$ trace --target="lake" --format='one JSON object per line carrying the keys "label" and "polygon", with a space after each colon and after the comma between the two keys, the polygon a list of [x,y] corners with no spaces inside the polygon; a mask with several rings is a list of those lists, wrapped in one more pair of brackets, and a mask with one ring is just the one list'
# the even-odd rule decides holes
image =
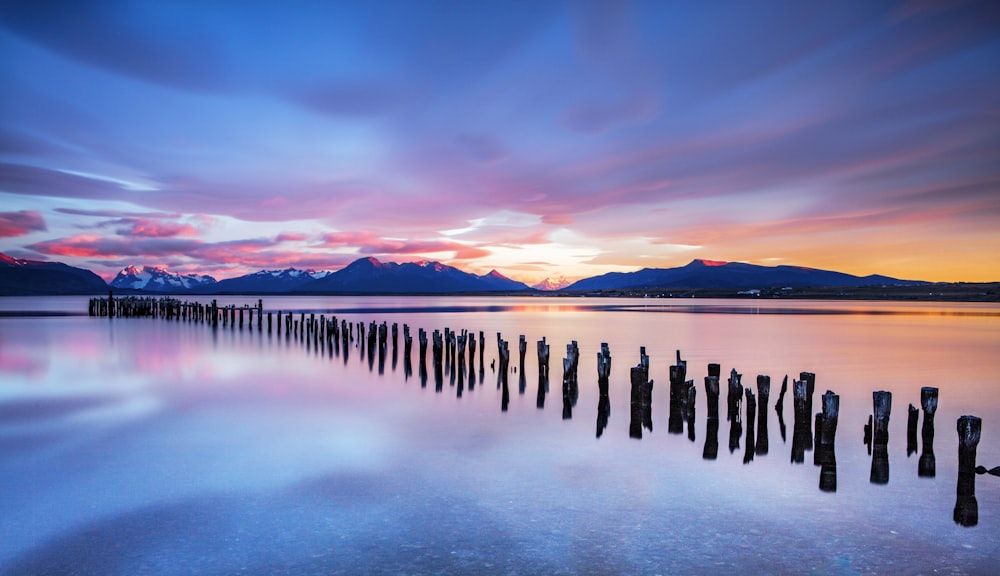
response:
{"label": "lake", "polygon": [[[995,573],[1000,557],[1000,476],[975,475],[973,496],[959,484],[957,419],[967,413],[983,418],[976,463],[989,468],[1000,466],[1000,306],[989,304],[637,299],[429,297],[264,297],[264,312],[326,315],[352,323],[399,323],[399,347],[374,358],[357,340],[337,347],[263,329],[148,318],[86,317],[87,298],[0,298],[0,574],[313,573],[469,574],[880,573]],[[833,467],[820,467],[812,439],[795,454],[792,384],[802,371],[816,374],[811,414],[821,411],[820,396],[829,389],[841,397]],[[474,374],[444,370],[439,384],[428,347],[426,379],[419,369],[417,331],[447,328],[485,334],[483,367],[473,361]],[[727,420],[727,378],[734,367],[754,392],[757,374],[771,375],[770,400],[753,428],[743,400],[739,419]],[[671,426],[669,367],[679,349],[696,388],[693,425]],[[630,369],[639,362],[642,345],[650,358],[651,401],[641,439],[633,438]],[[922,386],[940,389],[932,441],[908,442],[907,405],[920,406]],[[893,393],[888,444],[873,457],[864,431],[878,389]],[[561,371],[566,343],[579,343],[578,398],[565,419]],[[704,381],[709,363],[721,364],[720,419],[710,427]],[[609,411],[599,411],[597,356],[604,341],[610,348]],[[536,342],[544,336],[551,347],[549,390],[540,394]],[[498,330],[511,346],[506,400],[496,371]],[[401,346],[404,322],[415,339],[409,369]],[[790,384],[780,417],[774,406],[785,374]],[[219,297],[219,304],[256,303],[257,297]],[[524,370],[519,369],[518,336],[528,343]]]}

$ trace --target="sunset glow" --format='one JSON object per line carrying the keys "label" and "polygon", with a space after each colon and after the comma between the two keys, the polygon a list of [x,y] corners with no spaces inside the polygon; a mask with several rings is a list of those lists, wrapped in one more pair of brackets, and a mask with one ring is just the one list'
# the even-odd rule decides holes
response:
{"label": "sunset glow", "polygon": [[366,2],[236,3],[44,2],[10,1],[0,8],[0,252],[16,258],[59,261],[93,270],[107,279],[130,263],[227,278],[259,270],[291,267],[334,270],[364,255],[390,261],[438,260],[481,275],[492,269],[525,282],[685,264],[693,259],[793,265],[934,281],[999,281],[1000,269],[1000,9],[997,3],[871,2],[713,4],[653,2]]}

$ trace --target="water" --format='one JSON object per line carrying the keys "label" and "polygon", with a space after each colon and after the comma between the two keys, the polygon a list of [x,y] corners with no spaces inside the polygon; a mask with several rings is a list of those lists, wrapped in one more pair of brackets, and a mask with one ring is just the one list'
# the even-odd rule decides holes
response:
{"label": "water", "polygon": [[[57,314],[87,310],[81,298],[0,299],[0,573],[140,574],[145,573],[662,573],[990,573],[1000,560],[1000,477],[976,476],[977,526],[956,524],[957,417],[973,413],[984,420],[977,462],[989,468],[1000,465],[1000,398],[997,380],[1000,308],[994,305],[535,298],[268,298],[265,309],[331,315],[351,321],[400,323],[408,323],[414,336],[412,374],[407,377],[402,353],[371,359],[357,347],[334,351],[255,330],[148,319],[103,319]],[[827,388],[842,397],[836,447],[836,492],[821,492],[813,451],[792,463],[792,391],[784,402],[785,440],[774,407],[783,375],[794,378],[803,370],[817,373],[815,413]],[[486,333],[484,368],[460,388],[445,373],[438,393],[432,371],[422,387],[417,360],[417,330],[447,327]],[[731,453],[724,378],[734,366],[752,388],[757,374],[770,374],[773,386],[767,411],[768,451],[748,461],[745,429]],[[907,403],[919,404],[921,386],[938,386],[934,478],[918,477],[919,452],[907,455]],[[872,461],[862,437],[875,389],[893,392],[888,484],[872,484]],[[679,348],[698,387],[694,437],[668,433],[668,371]],[[629,439],[629,368],[638,362],[640,345],[651,356],[653,430]],[[717,459],[703,458],[708,437],[703,379],[708,362],[719,362],[724,374]],[[517,335],[528,338],[525,371],[509,374],[510,401],[505,413],[492,362],[497,356],[496,331],[511,342],[511,367],[518,366]],[[566,343],[580,342],[579,398],[568,421],[562,414],[561,367]],[[613,357],[608,428],[597,438],[598,398],[596,360],[601,342],[608,342]],[[539,409],[535,341],[544,336],[551,345],[551,378],[543,409]],[[257,300],[232,296],[219,303],[249,303]]]}

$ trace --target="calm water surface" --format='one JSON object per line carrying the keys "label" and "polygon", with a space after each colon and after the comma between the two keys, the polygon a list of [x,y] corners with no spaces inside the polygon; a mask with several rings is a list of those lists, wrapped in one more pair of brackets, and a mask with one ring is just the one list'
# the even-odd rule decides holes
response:
{"label": "calm water surface", "polygon": [[[52,313],[86,311],[86,298],[0,298],[0,574],[285,573],[804,573],[995,573],[1000,557],[1000,477],[976,476],[977,526],[956,524],[957,417],[972,413],[984,419],[977,461],[989,469],[1000,464],[1000,305],[533,298],[266,298],[265,309],[331,315],[351,321],[408,323],[415,338],[410,375],[401,352],[371,359],[355,345],[335,350],[256,330],[147,319],[101,319]],[[783,375],[794,378],[803,370],[817,373],[816,400],[827,388],[841,395],[836,492],[821,492],[811,450],[803,463],[792,463],[792,391],[784,402],[785,439],[774,406]],[[742,372],[745,386],[762,373],[772,376],[765,454],[748,454],[745,434],[737,429],[738,446],[731,451],[723,385],[718,456],[704,459],[708,434],[703,380],[709,361]],[[432,373],[423,385],[417,362],[416,328],[485,331],[485,365],[460,387],[445,373],[439,392]],[[875,389],[893,392],[888,484],[871,483],[872,461],[862,436]],[[668,434],[669,369],[679,348],[698,387],[694,434]],[[629,438],[629,368],[638,362],[640,345],[651,356],[652,427],[640,440]],[[919,404],[922,385],[940,388],[934,444],[907,454],[907,404]],[[502,391],[490,364],[497,357],[496,331],[512,343],[511,366],[518,366],[517,337],[525,334],[529,348],[524,370],[509,374],[510,404],[501,412]],[[570,340],[580,342],[580,396],[569,420],[562,419],[561,362]],[[613,358],[608,426],[599,439],[596,354],[607,341]],[[544,336],[551,345],[553,378],[540,410],[535,341]],[[918,477],[918,459],[933,449],[934,477]],[[220,303],[250,303],[256,298],[226,297]]]}

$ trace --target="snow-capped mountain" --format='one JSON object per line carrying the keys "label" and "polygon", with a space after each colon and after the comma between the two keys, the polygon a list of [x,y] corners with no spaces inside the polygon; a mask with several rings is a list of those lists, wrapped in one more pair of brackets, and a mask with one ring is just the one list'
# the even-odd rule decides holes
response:
{"label": "snow-capped mountain", "polygon": [[410,263],[381,262],[375,258],[369,257],[359,259],[341,269],[313,282],[303,285],[302,291],[315,292],[364,294],[455,293],[494,292],[528,290],[526,285],[507,278],[495,271],[479,276],[465,272],[454,267],[433,261],[425,261]]}
{"label": "snow-capped mountain", "polygon": [[326,277],[331,272],[327,271],[304,270],[290,268],[282,270],[264,270],[238,277],[221,280],[213,284],[194,290],[200,293],[276,293],[291,291],[311,281]]}
{"label": "snow-capped mountain", "polygon": [[542,281],[531,286],[534,289],[544,291],[554,291],[559,290],[571,284],[573,282],[561,275],[559,278],[555,279],[548,277],[543,280]]}
{"label": "snow-capped mountain", "polygon": [[164,268],[143,266],[139,268],[130,265],[120,271],[110,284],[111,288],[142,290],[156,292],[170,292],[185,291],[217,283],[214,277],[206,275],[189,274],[183,275],[172,273]]}

